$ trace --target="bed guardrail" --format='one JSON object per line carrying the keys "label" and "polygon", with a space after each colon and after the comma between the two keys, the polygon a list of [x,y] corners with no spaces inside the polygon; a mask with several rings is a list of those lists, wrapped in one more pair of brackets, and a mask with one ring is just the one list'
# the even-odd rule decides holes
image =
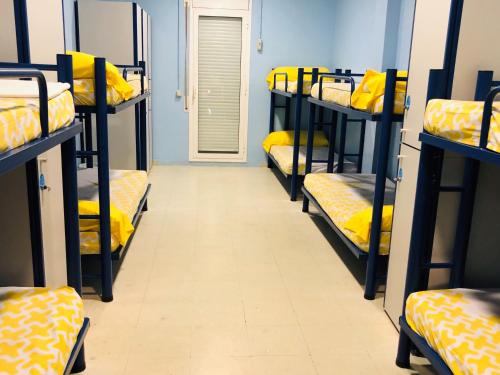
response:
{"label": "bed guardrail", "polygon": [[36,69],[0,69],[0,78],[7,78],[28,79],[28,78],[37,80],[39,95],[40,121],[42,133],[42,137],[49,137],[48,114],[48,102],[47,83],[44,74],[40,70]]}
{"label": "bed guardrail", "polygon": [[491,124],[491,118],[493,111],[493,104],[495,99],[500,92],[500,86],[495,86],[497,87],[492,88],[488,94],[485,101],[484,105],[480,136],[479,147],[483,149],[487,149],[488,137]]}

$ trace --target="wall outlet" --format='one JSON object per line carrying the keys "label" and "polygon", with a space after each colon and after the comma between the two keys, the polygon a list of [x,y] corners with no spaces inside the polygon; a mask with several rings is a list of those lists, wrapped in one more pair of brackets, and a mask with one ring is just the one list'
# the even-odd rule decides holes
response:
{"label": "wall outlet", "polygon": [[257,41],[257,50],[258,52],[262,52],[263,48],[263,40],[260,38],[258,38]]}
{"label": "wall outlet", "polygon": [[178,89],[179,90],[176,90],[175,94],[177,98],[179,98],[183,96],[182,91]]}

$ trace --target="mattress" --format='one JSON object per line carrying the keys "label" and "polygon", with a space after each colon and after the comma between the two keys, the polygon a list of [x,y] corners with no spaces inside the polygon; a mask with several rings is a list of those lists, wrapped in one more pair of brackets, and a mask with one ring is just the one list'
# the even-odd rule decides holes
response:
{"label": "mattress", "polygon": [[0,288],[0,373],[5,374],[63,374],[84,321],[83,302],[76,292],[71,287],[63,287],[58,289],[38,288]]}
{"label": "mattress", "polygon": [[[375,180],[376,176],[371,174],[342,174],[318,173],[316,174],[308,174],[305,178],[304,185],[307,190],[315,199],[340,231],[362,251],[368,252],[369,248],[369,242],[362,239],[355,233],[346,228],[346,224],[353,216],[362,211],[372,207],[375,185]],[[383,231],[381,234],[380,247],[379,251],[381,255],[388,255],[390,244],[390,231]],[[395,187],[393,182],[387,179],[384,205],[392,205],[394,201],[395,191]]]}
{"label": "mattress", "polygon": [[[13,149],[41,137],[41,127],[39,115],[39,98],[24,98],[18,97],[12,98],[0,97],[0,152],[4,152]],[[49,131],[53,132],[71,124],[75,116],[75,111],[73,98],[70,92],[66,90],[50,99],[48,103]]]}
{"label": "mattress", "polygon": [[[298,90],[298,82],[296,81],[288,81],[287,89],[286,92],[294,94],[297,94]],[[303,83],[303,87],[302,94],[305,95],[310,95],[311,91],[311,85],[312,85],[311,81],[304,81]],[[276,89],[281,91],[285,91],[285,81],[277,81],[275,87]]]}
{"label": "mattress", "polygon": [[411,294],[407,300],[405,314],[406,321],[413,330],[427,341],[430,346],[438,353],[455,375],[477,374],[486,375],[500,375],[500,292],[496,290],[451,289],[447,290],[424,291]]}
{"label": "mattress", "polygon": [[[148,182],[147,173],[143,171],[129,170],[110,170],[110,199],[111,205],[126,216],[131,224],[137,211],[139,205],[148,187]],[[98,202],[98,197],[97,168],[91,168],[78,171],[79,200]],[[99,254],[100,250],[99,234],[99,230],[81,230],[92,226],[91,220],[81,220],[80,242],[81,254]],[[111,229],[111,245],[112,251],[116,251],[123,242],[120,239],[120,223],[114,222],[112,216]]]}
{"label": "mattress", "polygon": [[[95,96],[94,79],[79,79],[74,81],[74,85],[75,105],[95,105]],[[141,76],[137,74],[128,74],[127,81],[133,89],[132,99],[136,97],[141,93]],[[119,92],[112,86],[107,86],[107,105],[118,105],[124,101]]]}
{"label": "mattress", "polygon": [[[278,165],[279,169],[284,173],[288,175],[292,175],[293,163],[293,146],[286,145],[282,146],[275,145],[270,148],[270,153]],[[299,146],[298,172],[300,176],[305,174],[306,157],[307,146]],[[328,160],[328,147],[313,147],[313,160]],[[326,171],[327,165],[326,163],[312,163],[312,173],[322,172]]]}
{"label": "mattress", "polygon": [[[323,101],[335,103],[347,107],[351,107],[351,83],[340,83],[324,82],[322,89],[323,92],[322,97]],[[395,96],[394,109],[394,114],[403,114],[405,107],[405,93],[397,92]],[[373,114],[379,114],[383,112],[384,98],[384,94],[376,99],[373,106]],[[311,96],[319,100],[319,82],[313,85],[311,92]],[[356,106],[352,107],[356,109]]]}
{"label": "mattress", "polygon": [[[478,146],[480,137],[482,117],[483,117],[484,102],[435,99],[428,102],[424,118],[424,127],[427,132],[457,142],[473,146]],[[500,102],[496,102],[493,107],[493,111],[487,146],[488,149],[496,152],[500,152]]]}

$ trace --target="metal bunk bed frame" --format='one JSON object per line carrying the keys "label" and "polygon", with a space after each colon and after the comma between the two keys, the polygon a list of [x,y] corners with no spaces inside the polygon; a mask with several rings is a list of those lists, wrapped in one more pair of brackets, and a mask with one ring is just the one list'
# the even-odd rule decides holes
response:
{"label": "metal bunk bed frame", "polygon": [[[57,65],[18,63],[0,63],[0,78],[36,79],[39,87],[41,137],[16,148],[0,154],[0,176],[18,167],[25,165],[26,173],[32,254],[34,287],[42,287],[46,286],[44,264],[43,239],[39,190],[47,187],[41,185],[38,173],[37,156],[60,144],[61,148],[62,176],[63,188],[63,201],[65,225],[67,276],[68,283],[81,297],[82,285],[78,215],[78,193],[76,179],[77,167],[74,161],[76,157],[76,136],[82,132],[82,124],[77,122],[49,134],[48,105],[47,85],[45,77],[42,71],[55,71],[60,82],[73,83],[72,60],[71,56],[57,55]],[[64,374],[85,371],[85,361],[83,343],[89,327],[89,318],[84,318],[83,325],[79,333],[66,367]]]}
{"label": "metal bunk bed frame", "polygon": [[[290,176],[281,170],[278,163],[270,153],[267,154],[268,160],[268,168],[273,168],[275,165],[287,180],[291,176],[290,197],[291,201],[296,201],[300,180],[302,179],[298,172],[299,164],[300,128],[302,113],[302,99],[308,96],[303,94],[303,90],[304,76],[311,75],[313,85],[318,75],[318,68],[313,68],[311,72],[305,72],[302,67],[298,68],[297,89],[297,93],[295,94],[288,92],[288,73],[275,73],[274,76],[273,88],[270,93],[270,107],[269,134],[275,131],[275,113],[276,109],[285,109],[284,130],[290,130],[291,99],[295,99],[295,104],[294,125],[297,131],[294,131],[293,158],[292,173]],[[276,89],[276,77],[281,75],[285,77],[285,91]],[[276,105],[276,96],[285,97],[285,105]]]}
{"label": "metal bunk bed frame", "polygon": [[[382,218],[386,185],[389,151],[393,123],[403,121],[403,115],[394,114],[395,89],[397,81],[407,82],[407,78],[397,76],[397,69],[387,69],[383,111],[380,115],[313,98],[307,100],[315,106],[326,108],[342,114],[341,126],[344,136],[340,143],[345,143],[345,130],[348,121],[347,116],[353,116],[358,119],[380,122],[380,140],[377,146],[376,178],[373,205],[372,224],[370,234],[370,243],[368,253],[364,252],[344,235],[332,221],[305,187],[301,188],[304,194],[303,212],[309,212],[309,201],[313,203],[327,222],[345,243],[356,257],[367,262],[364,297],[370,300],[375,298],[377,286],[377,271],[380,258],[386,257],[379,254]],[[311,109],[308,133],[308,140],[306,164],[306,174],[311,171],[313,137],[314,139],[314,111]],[[330,77],[340,80],[349,80],[353,85],[353,78],[347,75],[329,74]],[[339,160],[339,172],[343,171],[343,160]],[[343,159],[344,155],[338,157]],[[320,86],[320,96],[322,90]]]}
{"label": "metal bunk bed frame", "polygon": [[[80,219],[90,219],[99,220],[100,255],[84,255],[84,257],[94,258],[99,256],[100,264],[101,298],[103,302],[111,302],[113,298],[113,282],[116,274],[113,270],[113,260],[118,261],[118,268],[127,251],[133,237],[132,234],[126,245],[113,252],[111,250],[110,196],[109,179],[108,114],[115,114],[133,105],[140,116],[136,116],[136,150],[137,170],[147,171],[146,110],[146,98],[151,94],[144,89],[145,69],[145,62],[141,61],[138,67],[117,65],[125,71],[141,72],[141,93],[136,97],[115,106],[107,105],[106,64],[105,58],[95,58],[95,105],[91,106],[85,105],[76,105],[76,112],[83,115],[85,127],[85,137],[81,138],[82,144],[82,150],[77,152],[77,158],[86,160],[88,169],[93,167],[93,156],[97,157],[98,177],[99,215],[80,215]],[[151,185],[149,184],[133,219],[134,228],[139,221],[141,212],[147,210],[147,198]],[[92,140],[92,114],[96,114],[96,135],[97,141],[96,150],[93,149]],[[92,277],[84,273],[84,277]]]}
{"label": "metal bunk bed frame", "polygon": [[[416,196],[404,299],[403,314],[400,320],[401,327],[396,365],[407,369],[410,365],[410,353],[412,346],[416,347],[430,362],[439,375],[452,375],[451,370],[437,352],[427,343],[425,339],[412,330],[405,319],[406,300],[410,294],[418,291],[427,290],[431,269],[450,269],[449,289],[463,287],[465,268],[479,169],[482,162],[500,166],[500,153],[487,149],[493,102],[495,98],[500,92],[500,81],[493,81],[493,71],[479,71],[475,94],[475,101],[485,101],[481,129],[479,146],[471,146],[460,143],[425,132],[421,133],[419,138],[422,143],[417,184]],[[451,262],[432,262],[432,254],[438,204],[440,193],[460,193],[460,199]],[[445,151],[453,152],[465,157],[464,174],[461,186],[441,186],[441,176]],[[448,78],[445,70],[431,70],[429,81],[427,100],[446,97],[446,83]]]}

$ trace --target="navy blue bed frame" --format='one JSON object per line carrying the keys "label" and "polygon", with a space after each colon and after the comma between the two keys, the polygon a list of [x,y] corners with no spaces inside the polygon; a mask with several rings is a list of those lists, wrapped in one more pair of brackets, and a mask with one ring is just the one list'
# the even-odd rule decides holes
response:
{"label": "navy blue bed frame", "polygon": [[[367,262],[364,297],[371,300],[375,298],[377,287],[377,271],[380,258],[386,257],[379,255],[382,215],[386,186],[389,152],[391,136],[394,123],[403,122],[403,115],[394,114],[395,89],[397,81],[407,81],[406,77],[398,77],[396,69],[387,69],[386,74],[386,83],[384,95],[384,105],[382,114],[376,114],[321,100],[323,78],[328,77],[341,81],[351,82],[351,92],[353,88],[355,75],[348,73],[340,74],[336,73],[328,74],[322,74],[320,80],[320,98],[307,98],[310,106],[306,164],[306,174],[311,172],[312,160],[312,147],[314,138],[315,120],[315,107],[326,108],[334,112],[335,119],[337,113],[341,113],[341,138],[340,142],[341,148],[345,147],[345,137],[348,122],[360,122],[362,129],[361,133],[364,137],[364,128],[367,120],[377,122],[380,127],[380,141],[377,146],[376,155],[378,156],[376,166],[376,177],[373,204],[373,210],[369,249],[368,253],[363,251],[346,237],[341,232],[324,211],[306,188],[301,187],[304,194],[303,211],[308,213],[310,201],[315,206],[356,257]],[[339,158],[337,172],[343,173],[345,152],[342,148]],[[360,150],[358,155],[358,172],[361,172],[362,153],[363,144],[360,139]],[[330,163],[328,173],[334,172]],[[331,125],[335,128],[337,123],[334,119]],[[354,117],[354,121],[348,121],[350,116]],[[329,160],[333,159],[333,154],[331,154]]]}
{"label": "navy blue bed frame", "polygon": [[[141,74],[141,93],[136,97],[114,106],[107,105],[106,62],[105,58],[95,58],[95,105],[76,105],[76,112],[83,117],[85,127],[84,132],[85,136],[81,138],[81,150],[77,152],[77,157],[86,160],[87,169],[93,167],[93,158],[97,157],[98,179],[99,215],[80,215],[80,219],[90,219],[99,220],[100,228],[99,232],[100,248],[100,255],[83,255],[87,258],[99,258],[100,266],[101,298],[103,302],[111,302],[113,298],[113,281],[116,274],[113,270],[113,260],[117,260],[120,265],[131,241],[132,235],[127,244],[113,252],[111,250],[110,195],[109,181],[108,115],[117,113],[134,105],[137,114],[135,123],[136,129],[136,164],[137,170],[147,171],[146,110],[146,100],[150,93],[144,89],[145,71],[145,62],[140,62],[139,66],[116,65],[123,70],[125,75],[129,72],[137,72]],[[141,201],[133,221],[134,226],[138,223],[142,211],[147,210],[147,199],[150,189],[149,185]],[[97,144],[94,151],[92,143],[92,114],[96,115],[96,134]],[[84,279],[95,279],[94,275],[85,273]]]}
{"label": "navy blue bed frame", "polygon": [[[419,134],[422,145],[420,157],[414,213],[404,299],[405,303],[411,293],[428,289],[429,276],[432,269],[450,269],[449,288],[463,287],[465,267],[477,184],[480,166],[482,162],[500,166],[500,154],[487,149],[493,101],[500,92],[500,81],[493,81],[493,71],[479,71],[475,95],[475,101],[484,101],[484,107],[479,145],[475,146],[466,145],[425,132]],[[460,201],[451,262],[432,262],[432,254],[439,197],[441,193],[460,193]],[[400,319],[401,328],[396,365],[406,368],[410,366],[410,352],[413,344],[428,359],[439,374],[453,374],[436,351],[420,336],[410,328],[404,316],[405,306],[403,306],[403,315]],[[465,157],[464,175],[461,186],[441,186],[441,177],[445,150]],[[446,89],[448,77],[446,70],[431,70],[430,75],[427,100],[447,97]]]}
{"label": "navy blue bed frame", "polygon": [[[294,133],[293,156],[292,173],[290,176],[281,170],[279,165],[270,153],[267,154],[268,160],[268,168],[273,168],[275,165],[286,178],[291,178],[290,195],[291,201],[296,201],[301,177],[298,170],[299,166],[300,129],[302,113],[303,98],[308,96],[303,93],[304,76],[312,76],[312,83],[315,83],[315,79],[318,75],[318,68],[313,68],[311,72],[305,72],[303,67],[298,68],[297,89],[296,95],[288,92],[288,73],[274,73],[273,88],[270,93],[270,107],[269,134],[275,131],[275,115],[276,109],[285,109],[284,130],[291,130],[290,117],[292,99],[295,99],[295,103],[294,126],[296,131]],[[276,89],[276,76],[285,76],[285,91]],[[285,97],[285,105],[276,105],[277,97]]]}
{"label": "navy blue bed frame", "polygon": [[[46,285],[45,278],[44,263],[43,240],[39,191],[45,187],[39,177],[37,161],[37,156],[60,144],[61,148],[62,177],[63,185],[63,201],[65,225],[67,276],[68,285],[74,288],[81,297],[82,291],[82,283],[78,215],[78,194],[76,181],[76,136],[82,132],[82,124],[77,122],[49,134],[47,83],[42,71],[56,71],[60,82],[72,83],[72,56],[57,55],[57,65],[18,63],[0,63],[0,78],[36,79],[38,83],[40,103],[40,111],[41,137],[16,148],[0,154],[0,176],[19,167],[25,166],[26,174],[30,223],[30,235],[32,250],[33,278],[35,287],[42,287]],[[89,321],[86,317],[80,331],[64,373],[80,372],[85,369],[85,361],[83,343],[89,327]]]}

